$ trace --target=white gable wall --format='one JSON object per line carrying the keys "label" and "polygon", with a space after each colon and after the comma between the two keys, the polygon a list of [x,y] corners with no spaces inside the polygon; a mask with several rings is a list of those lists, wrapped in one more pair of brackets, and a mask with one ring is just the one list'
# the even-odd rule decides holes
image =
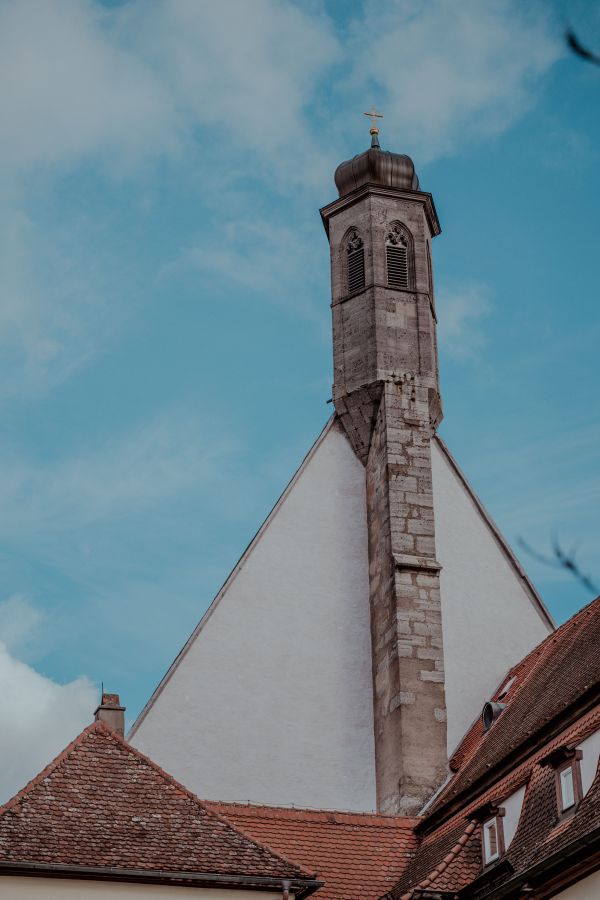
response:
{"label": "white gable wall", "polygon": [[[201,623],[132,732],[131,742],[205,799],[362,810],[375,809],[374,752],[365,483],[364,471],[339,425],[330,422]],[[437,558],[442,565],[441,580],[449,755],[509,668],[547,635],[550,625],[532,589],[440,441],[431,442]]]}
{"label": "white gable wall", "polygon": [[373,722],[365,485],[364,470],[337,424],[327,428],[210,611],[134,735],[131,741],[202,798],[365,810],[375,809]]}
{"label": "white gable wall", "polygon": [[550,633],[551,624],[526,579],[522,577],[467,486],[442,443],[436,439],[432,443],[432,465],[437,560],[442,564],[441,585],[446,699],[448,722],[447,745],[449,756],[508,670]]}

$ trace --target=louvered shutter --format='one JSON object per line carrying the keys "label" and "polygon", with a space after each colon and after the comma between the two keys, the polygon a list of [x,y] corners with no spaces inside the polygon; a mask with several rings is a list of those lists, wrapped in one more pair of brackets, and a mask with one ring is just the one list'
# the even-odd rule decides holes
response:
{"label": "louvered shutter", "polygon": [[386,247],[387,277],[388,285],[392,287],[401,288],[405,288],[409,286],[408,271],[408,254],[406,246],[389,244]]}
{"label": "louvered shutter", "polygon": [[365,284],[364,248],[361,247],[348,253],[348,289],[349,293],[353,293],[364,290]]}

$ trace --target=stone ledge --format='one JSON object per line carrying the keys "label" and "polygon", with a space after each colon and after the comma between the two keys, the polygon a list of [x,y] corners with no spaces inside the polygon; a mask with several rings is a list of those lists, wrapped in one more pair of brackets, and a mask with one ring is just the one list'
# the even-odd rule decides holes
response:
{"label": "stone ledge", "polygon": [[413,569],[418,570],[422,569],[430,571],[439,572],[442,568],[441,564],[434,559],[426,557],[406,554],[394,554],[394,561],[396,569]]}

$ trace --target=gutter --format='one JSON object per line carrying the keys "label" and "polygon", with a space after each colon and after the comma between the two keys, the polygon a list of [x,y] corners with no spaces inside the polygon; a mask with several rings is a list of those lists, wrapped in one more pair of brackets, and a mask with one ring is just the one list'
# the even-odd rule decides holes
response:
{"label": "gutter", "polygon": [[284,894],[286,890],[297,898],[307,897],[323,885],[323,880],[298,878],[288,879],[274,877],[252,876],[233,874],[185,872],[158,870],[128,869],[100,866],[81,866],[66,864],[27,862],[17,862],[0,860],[0,875],[15,875],[41,877],[66,878],[89,880],[165,884],[193,887],[235,888],[245,890],[262,890]]}

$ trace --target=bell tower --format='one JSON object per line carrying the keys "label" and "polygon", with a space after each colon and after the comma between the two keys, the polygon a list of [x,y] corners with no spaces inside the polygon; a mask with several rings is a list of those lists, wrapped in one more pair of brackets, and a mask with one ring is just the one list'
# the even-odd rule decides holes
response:
{"label": "bell tower", "polygon": [[432,196],[421,191],[411,158],[380,149],[374,109],[370,149],[338,166],[334,177],[340,197],[320,211],[330,241],[334,362],[333,402],[338,416],[355,451],[366,470],[377,802],[380,812],[415,814],[443,781],[447,773],[446,726],[439,565],[436,558],[430,442],[442,417],[438,372],[435,313],[430,245],[440,228]]}

